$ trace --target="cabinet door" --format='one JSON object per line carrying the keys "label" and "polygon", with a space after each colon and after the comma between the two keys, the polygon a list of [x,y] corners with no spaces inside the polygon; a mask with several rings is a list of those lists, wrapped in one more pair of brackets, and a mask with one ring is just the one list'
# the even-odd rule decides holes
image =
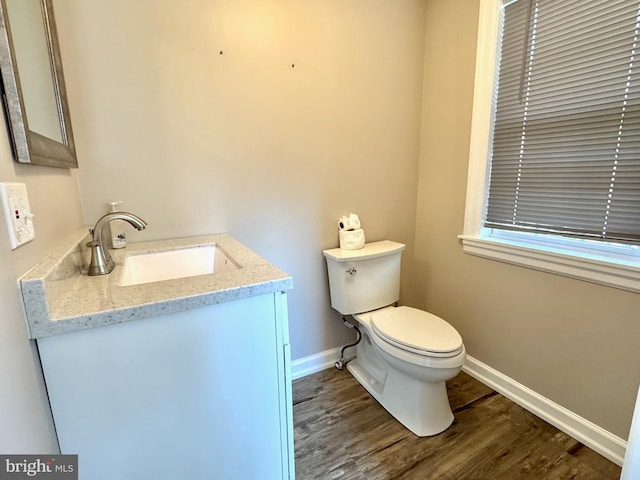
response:
{"label": "cabinet door", "polygon": [[287,394],[282,387],[283,344],[275,313],[273,294],[248,299],[37,340],[62,453],[78,454],[80,477],[95,480],[138,480],[142,478],[165,479],[267,480],[287,478],[282,459],[288,444],[286,432],[282,432],[282,396]]}

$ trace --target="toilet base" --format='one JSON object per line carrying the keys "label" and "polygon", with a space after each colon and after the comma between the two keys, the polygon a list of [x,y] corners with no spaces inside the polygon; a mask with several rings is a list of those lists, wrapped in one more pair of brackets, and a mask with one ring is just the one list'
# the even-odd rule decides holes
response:
{"label": "toilet base", "polygon": [[407,428],[419,437],[436,435],[444,431],[452,424],[454,417],[449,404],[445,382],[420,382],[390,367],[383,383],[372,376],[360,364],[357,358],[347,364],[347,369],[366,390],[392,415]]}

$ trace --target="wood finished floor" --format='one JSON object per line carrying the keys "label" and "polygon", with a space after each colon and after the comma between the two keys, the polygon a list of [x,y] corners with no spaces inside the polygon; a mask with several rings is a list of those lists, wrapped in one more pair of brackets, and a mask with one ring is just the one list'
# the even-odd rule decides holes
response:
{"label": "wood finished floor", "polygon": [[384,410],[346,370],[340,371],[333,368],[293,381],[296,476],[297,480],[415,480],[541,480],[600,480],[619,479],[621,468],[466,374],[462,372],[448,383],[449,397],[455,417],[453,425],[443,433],[433,437],[419,438],[406,429]]}

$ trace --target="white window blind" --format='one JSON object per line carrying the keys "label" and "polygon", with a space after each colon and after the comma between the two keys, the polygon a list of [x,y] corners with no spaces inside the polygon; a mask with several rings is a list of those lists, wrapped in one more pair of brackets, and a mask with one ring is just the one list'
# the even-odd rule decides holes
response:
{"label": "white window blind", "polygon": [[519,0],[504,6],[501,30],[498,79],[495,90],[494,126],[490,143],[490,181],[485,227],[576,236],[623,243],[640,243],[640,2],[627,0]]}

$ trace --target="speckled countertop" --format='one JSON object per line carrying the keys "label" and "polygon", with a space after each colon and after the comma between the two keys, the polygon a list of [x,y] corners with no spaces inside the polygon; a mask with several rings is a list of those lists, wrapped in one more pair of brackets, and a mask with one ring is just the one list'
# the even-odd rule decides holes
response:
{"label": "speckled countertop", "polygon": [[[87,228],[78,231],[34,268],[20,279],[30,338],[34,339],[171,313],[234,300],[291,289],[293,285],[292,278],[265,260],[229,235],[221,234],[144,242],[129,243],[125,249],[111,251],[116,267],[109,275],[89,277],[86,272],[90,254],[86,244],[90,239]],[[169,250],[201,245],[217,245],[240,266],[237,270],[144,284],[125,286],[118,286],[124,259],[127,255]]]}

